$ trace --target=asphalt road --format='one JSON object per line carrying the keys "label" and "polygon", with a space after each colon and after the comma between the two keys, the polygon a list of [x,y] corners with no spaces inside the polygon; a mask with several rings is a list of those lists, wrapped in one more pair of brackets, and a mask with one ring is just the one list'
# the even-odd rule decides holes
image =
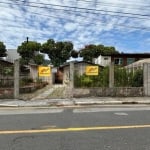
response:
{"label": "asphalt road", "polygon": [[125,107],[119,106],[114,106],[79,108],[55,108],[51,109],[37,108],[0,108],[0,150],[150,150],[150,106],[138,106],[134,105]]}

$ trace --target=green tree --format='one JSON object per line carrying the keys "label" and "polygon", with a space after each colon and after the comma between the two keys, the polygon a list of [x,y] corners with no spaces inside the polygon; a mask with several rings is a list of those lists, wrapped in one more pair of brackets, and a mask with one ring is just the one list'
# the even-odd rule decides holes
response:
{"label": "green tree", "polygon": [[46,62],[44,60],[44,55],[40,54],[36,54],[38,55],[35,55],[34,59],[33,57],[34,62],[38,65],[40,65]]}
{"label": "green tree", "polygon": [[96,48],[96,46],[91,44],[92,45],[88,45],[84,47],[84,48],[79,51],[81,57],[83,57],[83,60],[92,62],[92,59],[96,57],[96,55],[98,52]]}
{"label": "green tree", "polygon": [[42,64],[44,60],[43,57],[42,55],[41,57],[41,53],[39,56],[40,47],[41,49],[41,44],[34,41],[30,41],[28,42],[24,41],[20,46],[18,46],[17,50],[20,55],[22,58],[21,57],[21,62],[24,64],[28,64],[29,62],[33,62],[38,64]]}
{"label": "green tree", "polygon": [[92,45],[88,45],[84,47],[84,48],[79,51],[81,57],[83,57],[83,60],[92,62],[92,59],[95,58],[96,58],[100,55],[110,55],[116,53],[120,53],[113,47],[107,47],[103,45],[96,45],[90,44]]}
{"label": "green tree", "polygon": [[56,42],[52,39],[48,39],[50,40],[47,40],[47,42],[43,43],[41,50],[42,53],[46,53],[49,57],[51,61],[51,62],[54,66],[58,66],[64,63],[64,61],[65,63],[67,59],[69,59],[71,52],[73,49],[73,44],[70,42]]}
{"label": "green tree", "polygon": [[3,42],[0,41],[0,57],[4,57],[7,56],[6,52],[6,50],[7,52],[6,47]]}
{"label": "green tree", "polygon": [[77,51],[73,50],[71,51],[71,55],[73,58],[77,58],[79,53]]}

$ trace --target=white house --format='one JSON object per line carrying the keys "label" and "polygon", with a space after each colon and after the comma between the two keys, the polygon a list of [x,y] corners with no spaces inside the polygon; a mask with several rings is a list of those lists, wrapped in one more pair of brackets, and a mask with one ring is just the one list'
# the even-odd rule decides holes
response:
{"label": "white house", "polygon": [[20,58],[19,53],[18,54],[17,49],[7,49],[7,56],[5,60],[9,62],[12,62],[13,64],[14,60],[15,60],[19,58]]}
{"label": "white house", "polygon": [[94,60],[94,63],[105,67],[106,66],[108,66],[111,62],[111,56],[104,56],[100,55],[99,57]]}

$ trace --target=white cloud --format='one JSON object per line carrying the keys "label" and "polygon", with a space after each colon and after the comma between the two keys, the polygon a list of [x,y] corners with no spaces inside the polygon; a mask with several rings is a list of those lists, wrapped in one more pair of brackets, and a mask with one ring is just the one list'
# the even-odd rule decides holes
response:
{"label": "white cloud", "polygon": [[[137,47],[141,48],[141,44],[138,39],[145,41],[150,34],[150,25],[149,8],[147,7],[150,3],[145,0],[136,0],[136,3],[132,3],[128,1],[124,2],[119,0],[103,0],[103,2],[99,0],[91,0],[91,2],[79,0],[57,0],[53,1],[45,0],[28,0],[28,3],[23,4],[21,1],[19,6],[15,1],[7,0],[1,0],[0,5],[1,12],[0,21],[0,41],[2,41],[6,44],[7,48],[15,48],[23,42],[28,35],[29,40],[34,40],[40,42],[45,42],[48,38],[52,38],[56,40],[68,40],[73,42],[75,49],[79,49],[80,48],[87,44],[96,43],[114,45],[116,45],[118,49],[132,49],[134,52],[133,45],[136,43],[135,47]],[[149,44],[145,44],[141,49],[149,49]],[[144,28],[147,30],[140,30],[140,28]],[[134,38],[135,35],[133,43],[130,38]],[[141,15],[131,15],[133,14],[141,14]],[[141,16],[143,14],[148,16]],[[124,36],[122,39],[119,37]],[[11,4],[5,4],[7,3],[13,3]],[[114,43],[119,43],[117,45]]]}
{"label": "white cloud", "polygon": [[78,24],[70,23],[66,23],[64,26],[65,30],[69,32],[70,32],[76,29]]}

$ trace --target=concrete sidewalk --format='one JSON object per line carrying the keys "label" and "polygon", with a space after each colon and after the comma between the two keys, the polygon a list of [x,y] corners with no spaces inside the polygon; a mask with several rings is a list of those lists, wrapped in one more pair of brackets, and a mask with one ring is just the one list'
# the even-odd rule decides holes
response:
{"label": "concrete sidewalk", "polygon": [[81,98],[63,99],[51,99],[33,100],[29,100],[23,101],[25,100],[9,99],[1,99],[0,102],[0,107],[55,107],[63,107],[76,106],[80,106],[97,105],[109,105],[126,104],[150,104],[150,97],[91,97],[89,98]]}

